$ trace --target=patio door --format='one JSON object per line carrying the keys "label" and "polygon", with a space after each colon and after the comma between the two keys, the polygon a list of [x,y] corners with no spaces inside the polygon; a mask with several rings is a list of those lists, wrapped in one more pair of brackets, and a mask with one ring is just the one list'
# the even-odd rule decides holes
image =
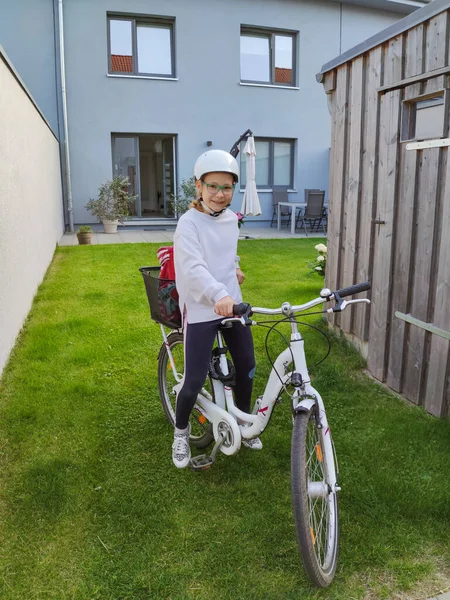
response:
{"label": "patio door", "polygon": [[113,167],[113,176],[127,176],[129,180],[129,193],[132,195],[137,195],[136,201],[130,205],[130,211],[132,216],[137,217],[141,216],[141,200],[140,187],[139,164],[138,155],[139,157],[139,136],[133,136],[119,135],[115,134],[112,139]]}
{"label": "patio door", "polygon": [[175,171],[175,136],[171,134],[112,134],[113,177],[123,175],[128,177],[130,182],[130,193],[137,196],[136,201],[130,207],[131,215],[136,219],[148,219],[175,218],[173,202],[173,196],[176,188]]}

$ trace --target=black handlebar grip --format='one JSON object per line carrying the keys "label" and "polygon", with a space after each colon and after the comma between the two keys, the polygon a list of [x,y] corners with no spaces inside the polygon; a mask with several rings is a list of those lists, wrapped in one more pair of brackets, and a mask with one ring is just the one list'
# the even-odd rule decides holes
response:
{"label": "black handlebar grip", "polygon": [[233,314],[237,316],[242,316],[249,312],[249,309],[251,309],[250,305],[247,303],[241,303],[233,306]]}
{"label": "black handlebar grip", "polygon": [[338,290],[336,290],[335,294],[342,298],[343,297],[354,295],[371,289],[371,283],[368,281],[360,283]]}

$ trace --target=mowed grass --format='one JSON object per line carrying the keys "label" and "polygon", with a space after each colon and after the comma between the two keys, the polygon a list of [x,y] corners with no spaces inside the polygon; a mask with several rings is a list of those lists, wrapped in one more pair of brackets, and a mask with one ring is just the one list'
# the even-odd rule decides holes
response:
{"label": "mowed grass", "polygon": [[[422,598],[437,592],[450,578],[450,423],[429,417],[422,409],[409,406],[363,374],[363,359],[342,340],[334,339],[331,356],[312,370],[315,384],[324,397],[338,455],[342,490],[340,497],[341,553],[335,581],[329,590],[314,590],[304,575],[296,544],[290,497],[291,412],[288,398],[278,407],[262,439],[265,447],[261,453],[243,449],[233,458],[221,455],[210,470],[198,473],[174,469],[171,459],[172,431],[163,414],[158,395],[157,358],[161,340],[159,327],[151,321],[139,266],[156,264],[157,244],[60,247],[34,301],[33,308],[3,376],[0,389],[0,599],[54,599],[119,600],[168,599],[361,599]],[[308,275],[307,262],[314,258],[317,239],[241,241],[239,251],[246,276],[244,299],[258,306],[279,306],[284,300],[299,304],[316,296],[323,280]],[[253,328],[257,358],[256,394],[262,392],[270,367],[264,351],[265,329]],[[319,332],[305,329],[306,349],[312,365],[326,352],[326,344]],[[272,359],[283,348],[282,338],[274,333],[269,339]],[[320,326],[320,316],[308,318]]]}

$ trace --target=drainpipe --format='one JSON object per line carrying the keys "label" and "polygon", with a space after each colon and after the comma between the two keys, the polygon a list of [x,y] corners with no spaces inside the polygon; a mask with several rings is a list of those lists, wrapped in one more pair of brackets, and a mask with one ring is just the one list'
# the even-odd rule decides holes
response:
{"label": "drainpipe", "polygon": [[68,128],[67,105],[66,84],[65,69],[64,40],[63,9],[63,0],[58,0],[59,43],[60,66],[61,88],[64,138],[64,156],[66,180],[67,205],[69,220],[69,228],[70,232],[74,232],[73,206],[71,184],[70,157],[69,156],[69,139]]}

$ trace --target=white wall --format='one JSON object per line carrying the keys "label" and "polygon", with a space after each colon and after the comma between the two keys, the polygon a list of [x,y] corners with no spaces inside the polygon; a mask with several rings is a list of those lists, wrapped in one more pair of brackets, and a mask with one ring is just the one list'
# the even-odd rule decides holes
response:
{"label": "white wall", "polygon": [[46,122],[10,66],[8,60],[0,46],[0,375],[6,363],[17,336],[27,316],[37,289],[42,280],[51,261],[57,243],[63,233],[63,216],[59,148],[59,144]]}

